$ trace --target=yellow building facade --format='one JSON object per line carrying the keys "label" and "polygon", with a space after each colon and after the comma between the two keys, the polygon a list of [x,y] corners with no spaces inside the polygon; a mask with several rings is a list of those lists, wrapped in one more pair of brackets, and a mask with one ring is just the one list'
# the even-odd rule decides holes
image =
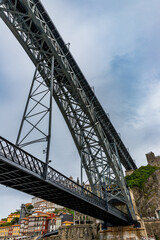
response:
{"label": "yellow building facade", "polygon": [[0,227],[0,237],[3,237],[8,236],[9,228],[10,227],[6,226],[4,227]]}
{"label": "yellow building facade", "polygon": [[18,224],[16,225],[12,225],[13,229],[12,230],[12,236],[19,236],[20,234],[20,225]]}
{"label": "yellow building facade", "polygon": [[0,227],[0,237],[16,236],[20,236],[20,226],[18,223],[17,225],[13,225],[9,226]]}
{"label": "yellow building facade", "polygon": [[12,214],[8,215],[7,220],[7,222],[11,222],[13,218],[19,217],[18,218],[20,217],[20,213],[10,213]]}

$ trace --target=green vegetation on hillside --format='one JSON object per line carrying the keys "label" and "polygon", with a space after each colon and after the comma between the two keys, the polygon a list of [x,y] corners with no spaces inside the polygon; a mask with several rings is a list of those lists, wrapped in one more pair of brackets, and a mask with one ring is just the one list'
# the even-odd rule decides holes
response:
{"label": "green vegetation on hillside", "polygon": [[9,226],[13,225],[10,223],[12,222],[8,222],[0,224],[0,227]]}
{"label": "green vegetation on hillside", "polygon": [[58,209],[56,208],[54,212],[56,214],[58,214],[62,212],[67,213],[69,213],[73,215],[74,218],[74,210],[72,210],[68,208]]}
{"label": "green vegetation on hillside", "polygon": [[18,210],[14,212],[11,212],[11,214],[20,214],[20,210]]}
{"label": "green vegetation on hillside", "polygon": [[31,210],[35,207],[33,205],[29,205],[25,207],[29,210]]}
{"label": "green vegetation on hillside", "polygon": [[0,224],[0,227],[7,226],[15,225],[19,223],[19,219],[20,218],[16,217],[12,219],[11,222],[7,222]]}
{"label": "green vegetation on hillside", "polygon": [[19,220],[19,218],[17,217],[13,218],[11,221],[11,225],[15,225],[18,224]]}
{"label": "green vegetation on hillside", "polygon": [[7,221],[7,218],[2,218],[1,221]]}
{"label": "green vegetation on hillside", "polygon": [[68,208],[66,208],[66,212],[67,212],[73,215],[74,218],[74,210],[72,210]]}
{"label": "green vegetation on hillside", "polygon": [[127,183],[130,188],[136,187],[143,188],[145,183],[146,183],[147,180],[150,176],[151,175],[157,170],[159,169],[160,171],[160,167],[158,167],[147,165],[148,166],[143,166],[138,169],[137,169],[130,175],[125,177]]}

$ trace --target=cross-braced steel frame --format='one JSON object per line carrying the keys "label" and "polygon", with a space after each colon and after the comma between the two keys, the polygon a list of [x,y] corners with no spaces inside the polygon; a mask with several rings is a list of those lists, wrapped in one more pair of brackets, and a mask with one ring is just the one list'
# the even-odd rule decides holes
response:
{"label": "cross-braced steel frame", "polygon": [[135,216],[129,193],[124,178],[121,163],[128,169],[135,169],[136,166],[114,128],[104,112],[96,97],[82,74],[73,58],[58,32],[47,14],[47,13],[39,0],[2,0],[0,6],[0,15],[9,28],[23,47],[41,74],[47,86],[50,87],[51,71],[51,59],[54,55],[54,69],[53,92],[53,96],[61,111],[70,131],[81,157],[82,163],[91,186],[93,192],[101,197],[105,197],[108,203],[116,200],[126,204],[133,219],[135,220]]}
{"label": "cross-braced steel frame", "polygon": [[[42,77],[40,72],[39,71],[43,70],[43,68],[41,69],[38,64],[35,71],[30,89],[25,108],[21,123],[16,142],[16,145],[22,148],[28,145],[42,142],[46,142],[47,143],[45,151],[46,157],[46,164],[48,165],[49,161],[49,157],[51,137],[52,112],[52,103],[53,89],[54,67],[54,57],[52,57],[51,60],[51,74],[50,76],[46,76],[49,80],[50,78],[49,87],[47,86],[45,81]],[[47,125],[46,124],[46,117],[48,121],[48,132],[43,126]],[[27,124],[27,127],[23,125]]]}

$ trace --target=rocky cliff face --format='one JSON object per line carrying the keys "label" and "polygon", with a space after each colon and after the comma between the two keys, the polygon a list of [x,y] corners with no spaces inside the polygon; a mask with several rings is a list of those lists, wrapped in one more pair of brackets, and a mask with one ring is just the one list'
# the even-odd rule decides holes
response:
{"label": "rocky cliff face", "polygon": [[132,188],[132,189],[137,207],[138,212],[141,218],[142,217],[155,217],[155,211],[159,209],[160,211],[160,170],[156,170],[148,179],[148,180],[144,185],[143,189],[141,189],[137,187]]}

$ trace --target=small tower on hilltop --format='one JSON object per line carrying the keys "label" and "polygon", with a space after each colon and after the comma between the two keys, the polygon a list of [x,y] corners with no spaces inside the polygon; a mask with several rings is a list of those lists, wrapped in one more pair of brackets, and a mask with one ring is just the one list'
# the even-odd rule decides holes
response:
{"label": "small tower on hilltop", "polygon": [[154,156],[156,155],[152,152],[150,152],[146,154],[147,161],[149,165],[154,166],[160,167],[160,156]]}

